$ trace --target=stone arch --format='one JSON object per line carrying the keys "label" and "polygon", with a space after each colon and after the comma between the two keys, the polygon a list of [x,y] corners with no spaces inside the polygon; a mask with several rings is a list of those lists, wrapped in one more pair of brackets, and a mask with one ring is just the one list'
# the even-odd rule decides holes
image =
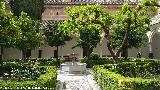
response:
{"label": "stone arch", "polygon": [[[148,38],[149,50],[149,58],[153,58],[155,56],[153,54],[157,52],[155,48],[153,48],[155,46],[160,43],[158,43],[160,40],[157,38],[159,34],[160,37],[159,32],[160,34],[160,28],[159,23],[155,23],[157,24],[153,24],[151,27],[151,31],[148,31],[146,34]],[[157,55],[156,53],[156,57],[157,59]],[[160,47],[155,47],[158,48]],[[154,51],[152,50],[154,49]],[[156,41],[157,40],[159,41]],[[153,41],[154,41],[154,42],[153,43]],[[160,58],[160,57],[159,56],[159,58]]]}

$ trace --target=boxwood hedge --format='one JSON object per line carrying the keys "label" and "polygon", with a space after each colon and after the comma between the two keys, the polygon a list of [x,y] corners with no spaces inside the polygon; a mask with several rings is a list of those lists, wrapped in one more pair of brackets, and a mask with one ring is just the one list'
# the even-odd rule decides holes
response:
{"label": "boxwood hedge", "polygon": [[39,66],[59,66],[61,62],[62,64],[64,61],[64,59],[62,58],[57,58],[59,59],[53,58],[30,58],[28,59],[27,59],[24,61],[20,59],[5,59],[3,60],[3,64],[6,64],[6,62],[9,66],[9,62],[12,66],[14,64],[15,65],[19,63],[27,63],[25,64],[30,63],[36,62]]}
{"label": "boxwood hedge", "polygon": [[[160,68],[160,64],[156,62],[147,63],[135,62],[137,63],[128,62],[124,62],[126,63],[122,63],[115,65],[101,65],[94,66],[93,70],[94,72],[94,78],[103,90],[159,90],[160,86],[160,80],[155,78],[147,78],[149,79],[139,76],[137,76],[141,74],[142,75],[146,74],[155,75],[155,74],[159,75],[159,69],[157,68]],[[141,71],[141,68],[145,68],[143,69]],[[154,71],[153,69],[158,69]],[[134,73],[135,75],[135,76],[133,75]]]}
{"label": "boxwood hedge", "polygon": [[[95,65],[100,65],[109,64],[113,64],[112,57],[99,57],[98,55],[94,54],[92,55],[88,58],[87,57],[83,58],[80,59],[81,64],[82,63],[86,63],[88,68],[91,68]],[[130,57],[126,59],[122,58],[119,58],[117,62],[117,63],[126,62],[160,62],[160,60],[154,59],[139,58],[136,58]]]}

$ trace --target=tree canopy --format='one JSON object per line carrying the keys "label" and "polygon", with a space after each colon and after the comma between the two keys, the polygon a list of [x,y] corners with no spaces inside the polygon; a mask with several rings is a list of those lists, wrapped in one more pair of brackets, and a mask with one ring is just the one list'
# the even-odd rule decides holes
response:
{"label": "tree canopy", "polygon": [[11,9],[15,16],[20,16],[22,11],[28,14],[32,19],[41,20],[43,11],[44,11],[44,0],[10,0]]}
{"label": "tree canopy", "polygon": [[[139,11],[137,8],[131,8],[127,3],[123,5],[121,10],[117,12],[114,16],[112,28],[111,33],[111,40],[112,38],[111,43],[113,48],[116,49],[114,48],[119,48],[123,43],[124,37],[127,32],[127,28],[129,32],[129,33],[127,37],[126,36],[126,41],[124,45],[123,52],[124,53],[125,49],[127,54],[127,49],[130,48],[138,48],[145,44],[146,43],[147,37],[145,33],[150,30],[150,19],[149,15],[147,11],[147,8],[145,7]],[[126,57],[129,55],[123,55]]]}
{"label": "tree canopy", "polygon": [[109,21],[110,16],[107,12],[106,14],[105,11],[107,9],[100,7],[102,6],[96,5],[88,5],[86,6],[81,6],[73,7],[69,7],[66,11],[69,17],[67,21],[63,24],[67,27],[69,27],[66,29],[70,31],[75,34],[73,35],[78,35],[79,37],[79,39],[76,46],[74,47],[82,47],[83,49],[83,56],[89,56],[93,50],[93,48],[95,48],[100,41],[101,37],[102,36],[100,36],[103,30],[103,27],[99,22],[103,22],[104,27],[106,25],[110,25],[110,19]]}
{"label": "tree canopy", "polygon": [[[27,14],[27,13],[22,12],[21,15],[20,15],[18,20],[20,29],[21,29],[21,39],[20,39],[16,42],[16,46],[15,47],[23,51],[24,51],[24,55],[26,54],[26,50],[29,49],[35,49],[35,48],[40,46],[41,43],[43,43],[43,39],[44,39],[42,34],[38,32],[37,27],[37,21],[32,20]],[[25,56],[22,58],[25,59]]]}
{"label": "tree canopy", "polygon": [[70,34],[69,33],[64,31],[63,26],[63,24],[59,23],[61,22],[55,21],[55,23],[51,25],[48,25],[47,29],[44,30],[44,33],[46,37],[46,42],[47,42],[49,46],[53,47],[53,46],[57,47],[57,53],[58,51],[58,46],[61,46],[66,44],[66,40],[67,41],[71,40]]}
{"label": "tree canopy", "polygon": [[20,28],[18,26],[17,18],[12,15],[14,14],[10,13],[7,13],[5,9],[5,4],[4,0],[1,0],[0,3],[0,47],[12,47],[10,46],[14,47],[13,46],[16,42],[16,40],[20,38]]}
{"label": "tree canopy", "polygon": [[[130,48],[134,47],[138,48],[139,47],[143,44],[142,42],[144,38],[143,36],[147,33],[146,32],[150,30],[150,20],[148,12],[149,9],[151,13],[151,9],[152,8],[152,10],[155,10],[154,7],[149,7],[147,6],[157,6],[157,4],[153,2],[156,0],[147,1],[149,0],[143,0],[145,1],[139,4],[134,8],[131,8],[128,4],[124,4],[121,9],[121,10],[117,12],[112,21],[113,21],[113,23],[111,27],[112,28],[111,30],[107,30],[106,36],[105,36],[107,39],[107,45],[108,49],[115,60],[119,55],[123,48]],[[117,50],[118,51],[114,51],[115,47]]]}
{"label": "tree canopy", "polygon": [[5,2],[4,0],[0,0],[0,49],[1,47],[0,52],[1,50],[0,54],[1,52],[0,57],[0,75],[2,75],[3,69],[2,58],[3,60],[3,48],[7,48],[12,47],[15,45],[17,40],[20,39],[20,35],[21,35],[19,26],[18,25],[17,18],[12,15],[14,14],[10,13],[7,13],[5,9]]}
{"label": "tree canopy", "polygon": [[121,10],[119,11],[115,14],[111,14],[107,13],[107,10],[99,5],[91,5],[83,6],[71,7],[67,9],[67,13],[69,17],[67,21],[64,24],[68,27],[67,29],[71,31],[73,33],[78,33],[80,39],[79,40],[77,46],[90,48],[88,51],[89,51],[96,47],[97,44],[100,40],[100,35],[102,31],[105,33],[104,36],[107,40],[107,47],[111,54],[115,62],[123,48],[131,48],[135,47],[136,48],[140,47],[143,43],[143,39],[145,39],[145,34],[149,29],[150,31],[150,24],[148,10],[156,10],[153,6],[158,6],[156,0],[144,0],[143,2],[139,4],[134,8],[131,7],[127,4],[123,4]]}
{"label": "tree canopy", "polygon": [[[112,39],[112,47],[114,48],[118,48],[122,43],[123,39],[127,26],[128,22],[126,20],[129,18],[131,18],[131,23],[130,30],[131,28],[129,35],[128,34],[128,39],[126,48],[134,48],[132,47],[138,48],[142,46],[145,42],[144,42],[146,38],[145,35],[146,37],[145,33],[150,30],[150,18],[147,11],[143,9],[141,12],[137,13],[138,12],[134,9],[131,9],[128,4],[124,4],[126,5],[123,5],[122,10],[121,10],[114,15],[114,26],[113,24],[111,33]],[[128,16],[127,14],[128,12]]]}

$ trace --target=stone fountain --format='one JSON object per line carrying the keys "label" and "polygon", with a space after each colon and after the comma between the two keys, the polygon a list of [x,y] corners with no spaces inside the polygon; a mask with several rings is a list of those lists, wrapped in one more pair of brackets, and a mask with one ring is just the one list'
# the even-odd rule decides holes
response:
{"label": "stone fountain", "polygon": [[86,63],[72,62],[64,62],[66,63],[62,63],[61,66],[61,71],[66,72],[68,72],[70,74],[78,73],[82,74],[86,72]]}
{"label": "stone fountain", "polygon": [[84,63],[76,62],[77,57],[75,56],[78,54],[73,53],[69,56],[71,57],[71,61],[70,62],[66,62],[61,64],[61,70],[62,72],[66,72],[70,74],[80,73],[81,74],[86,72],[86,63]]}

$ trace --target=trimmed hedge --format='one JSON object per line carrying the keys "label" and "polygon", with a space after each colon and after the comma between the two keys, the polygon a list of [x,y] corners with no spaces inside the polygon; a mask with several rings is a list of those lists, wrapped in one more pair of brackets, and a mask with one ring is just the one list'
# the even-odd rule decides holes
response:
{"label": "trimmed hedge", "polygon": [[120,74],[126,77],[141,77],[146,78],[150,77],[154,75],[159,75],[160,73],[160,63],[158,62],[121,62],[123,63],[118,63],[115,69],[116,69],[115,71]]}
{"label": "trimmed hedge", "polygon": [[[152,59],[140,58],[128,57],[127,59],[121,58],[119,58],[118,62],[160,62],[160,60],[156,59]],[[111,59],[112,59],[112,58],[111,57]]]}
{"label": "trimmed hedge", "polygon": [[88,58],[86,57],[80,59],[81,64],[82,63],[86,63],[87,64],[87,68],[91,68],[95,65],[102,65],[112,63],[112,62],[111,58],[100,58],[100,56],[99,55],[95,53],[91,53],[89,57]]}
{"label": "trimmed hedge", "polygon": [[[88,68],[92,68],[94,65],[100,65],[109,64],[113,64],[112,57],[97,57],[97,55],[95,59],[95,56],[91,56],[91,59],[90,57],[88,58],[84,57],[86,58],[81,58],[80,61],[82,63],[86,63]],[[117,63],[126,62],[160,62],[160,60],[154,59],[150,59],[140,58],[136,58],[130,57],[126,59],[122,58],[119,58],[117,62]]]}
{"label": "trimmed hedge", "polygon": [[40,75],[40,77],[35,81],[22,81],[18,82],[14,81],[1,81],[0,84],[0,90],[6,90],[10,89],[15,90],[19,89],[23,90],[26,89],[26,90],[30,89],[35,90],[39,89],[43,90],[41,89],[45,89],[49,90],[47,89],[55,90],[56,84],[57,80],[56,82],[57,74],[57,68],[53,66],[45,66],[44,69],[45,67],[47,72],[44,74]]}
{"label": "trimmed hedge", "polygon": [[58,60],[55,58],[30,58],[28,59],[27,59],[24,61],[20,59],[7,59],[3,60],[4,65],[6,62],[9,66],[9,63],[13,65],[13,64],[16,65],[18,63],[22,62],[23,63],[27,63],[25,64],[30,63],[32,63],[36,62],[39,66],[59,66],[61,62],[62,64],[64,61],[64,59],[62,58],[58,58]]}
{"label": "trimmed hedge", "polygon": [[107,58],[101,58],[95,59],[81,58],[80,61],[82,63],[86,63],[87,64],[87,68],[91,68],[95,65],[99,65],[110,64],[112,63],[111,59]]}
{"label": "trimmed hedge", "polygon": [[57,58],[59,59],[53,58],[31,58],[33,59],[29,59],[29,61],[34,62],[38,62],[40,66],[58,66],[59,68],[61,62],[62,64],[64,61],[64,59],[62,58]]}
{"label": "trimmed hedge", "polygon": [[[117,65],[108,65],[94,66],[93,70],[94,72],[94,77],[95,79],[102,89],[103,90],[159,90],[160,86],[160,80],[152,79],[146,79],[139,77],[132,78],[134,77],[129,77],[130,75],[131,74],[135,71],[142,74],[144,72],[141,72],[141,68],[142,67],[146,68],[154,68],[155,66],[160,67],[156,65],[160,65],[160,64],[156,63],[149,63],[147,66],[147,63],[139,63],[139,62],[135,64],[136,63],[129,63],[121,63]],[[127,77],[123,76],[123,74],[126,73],[129,75]],[[152,76],[152,73],[155,73],[155,72],[149,72]],[[138,68],[136,67],[140,65],[141,66],[140,68]],[[157,74],[159,74],[159,71],[156,71],[156,73]],[[145,69],[149,71],[151,70],[149,69]],[[124,69],[126,70],[125,72]],[[131,72],[129,71],[132,70]],[[121,71],[122,72],[118,72],[120,71]],[[126,72],[128,71],[129,73]],[[125,73],[121,73],[123,72],[124,72]],[[120,69],[121,67],[122,69]]]}

